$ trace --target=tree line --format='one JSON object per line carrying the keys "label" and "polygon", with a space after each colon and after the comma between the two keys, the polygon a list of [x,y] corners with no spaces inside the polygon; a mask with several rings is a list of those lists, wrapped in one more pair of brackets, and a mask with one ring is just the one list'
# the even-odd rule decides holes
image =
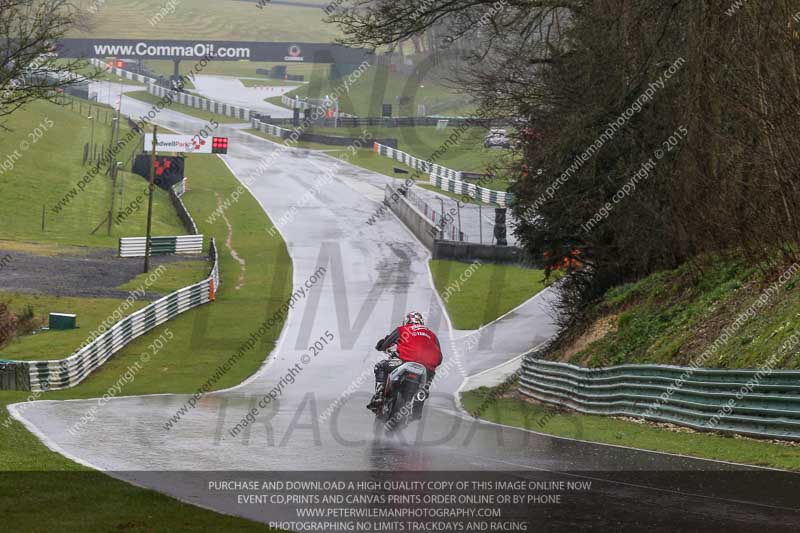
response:
{"label": "tree line", "polygon": [[489,116],[513,117],[517,126],[518,148],[506,171],[517,179],[511,189],[516,196],[517,235],[530,253],[544,256],[550,268],[567,263],[581,265],[564,283],[564,320],[568,322],[608,288],[682,263],[720,255],[735,256],[767,267],[797,259],[800,240],[800,165],[800,84],[797,76],[800,47],[800,0],[745,2],[730,0],[508,0],[500,11],[491,1],[350,0],[347,9],[332,18],[347,32],[345,42],[383,46],[444,24],[449,30],[440,47],[465,38],[471,43],[456,66],[457,78]]}

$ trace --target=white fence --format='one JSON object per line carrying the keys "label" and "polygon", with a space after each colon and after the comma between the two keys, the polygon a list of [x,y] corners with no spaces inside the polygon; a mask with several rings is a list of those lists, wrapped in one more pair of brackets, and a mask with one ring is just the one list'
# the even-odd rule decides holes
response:
{"label": "white fence", "polygon": [[439,238],[454,241],[461,241],[468,240],[466,233],[459,234],[457,227],[452,218],[448,219],[443,217],[441,210],[437,210],[434,206],[431,206],[422,198],[415,193],[413,188],[405,191],[403,195],[410,204],[411,204],[426,217],[432,221],[440,231]]}
{"label": "white fence", "polygon": [[313,109],[321,106],[305,100],[295,99],[283,94],[281,97],[281,102],[292,109],[298,109],[302,110],[309,109]]}
{"label": "white fence", "polygon": [[249,121],[253,112],[252,110],[242,107],[215,101],[196,95],[178,91],[174,91],[152,83],[147,85],[147,92],[160,98],[164,98],[169,93],[174,102],[194,108],[225,116],[241,119],[243,121]]}
{"label": "white fence", "polygon": [[[202,253],[203,247],[203,234],[197,235],[169,236],[151,237],[150,255],[185,254],[198,254]],[[124,237],[119,239],[119,256],[124,258],[137,257],[144,257],[146,248],[146,237]]]}
{"label": "white fence", "polygon": [[258,131],[274,136],[279,137],[283,139],[287,138],[292,132],[291,130],[262,122],[259,120],[254,118],[250,120],[252,128]]}
{"label": "white fence", "polygon": [[286,106],[292,109],[298,109],[302,110],[319,108],[334,111],[331,116],[344,117],[353,117],[356,115],[340,112],[335,112],[335,103],[322,100],[315,101],[310,99],[291,98],[284,93],[281,97],[281,102]]}
{"label": "white fence", "polygon": [[429,182],[438,188],[452,193],[477,199],[484,203],[495,204],[501,207],[507,207],[508,201],[512,196],[510,193],[484,188],[468,182],[448,178],[443,176],[431,175]]}
{"label": "white fence", "polygon": [[378,143],[374,143],[374,151],[380,155],[393,159],[413,168],[430,176],[429,182],[440,189],[474,198],[486,203],[491,203],[506,208],[511,197],[510,193],[484,188],[468,182],[462,181],[462,172],[458,171],[418,158],[407,153]]}
{"label": "white fence", "polygon": [[186,177],[175,184],[172,188],[173,191],[178,198],[181,198],[185,194],[186,190]]}
{"label": "white fence", "polygon": [[210,245],[210,255],[213,265],[208,278],[192,285],[178,290],[160,299],[146,307],[122,319],[66,359],[58,360],[19,362],[28,365],[30,376],[30,390],[35,391],[58,390],[72,387],[78,384],[120,350],[133,340],[186,311],[214,300],[220,281],[216,244],[213,238]]}
{"label": "white fence", "polygon": [[102,60],[96,58],[92,58],[88,61],[94,66],[99,68],[103,68],[107,71],[124,78],[144,84],[154,84],[158,81],[153,78],[121,69],[116,67],[110,67]]}

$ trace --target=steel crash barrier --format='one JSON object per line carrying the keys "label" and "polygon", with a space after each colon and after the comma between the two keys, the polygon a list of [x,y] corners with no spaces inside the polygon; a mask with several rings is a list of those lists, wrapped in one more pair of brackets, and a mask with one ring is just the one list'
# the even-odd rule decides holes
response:
{"label": "steel crash barrier", "polygon": [[477,199],[484,203],[495,204],[501,207],[507,207],[509,198],[509,193],[484,188],[471,183],[445,177],[444,176],[431,174],[430,179],[430,183],[440,189],[453,193]]}
{"label": "steel crash barrier", "polygon": [[507,207],[508,203],[512,198],[511,194],[505,192],[488,189],[461,180],[464,173],[443,166],[426,161],[399,150],[374,142],[374,151],[382,156],[390,158],[407,165],[416,170],[430,175],[430,183],[438,188],[447,191],[465,195],[479,200],[486,203],[492,203],[502,207]]}
{"label": "steel crash barrier", "polygon": [[249,121],[253,112],[252,110],[242,107],[215,101],[196,95],[188,93],[175,91],[166,88],[152,83],[148,83],[146,88],[148,93],[163,99],[168,93],[173,102],[188,106],[194,108],[225,116],[241,119],[243,121]]}
{"label": "steel crash barrier", "polygon": [[88,61],[94,66],[100,68],[104,68],[108,71],[117,76],[144,84],[157,83],[156,79],[151,77],[121,69],[121,68],[110,66],[100,59],[92,58]]}
{"label": "steel crash barrier", "polygon": [[251,119],[251,124],[252,128],[258,131],[277,137],[284,139],[288,138],[291,134],[292,130],[287,129],[283,128],[270,124],[262,122],[255,118]]}
{"label": "steel crash barrier", "polygon": [[335,112],[334,106],[334,102],[319,99],[315,100],[307,99],[293,98],[283,94],[281,97],[282,104],[292,109],[297,109],[302,111],[318,109],[323,109],[330,113],[330,118],[337,117],[346,118],[353,118],[355,115],[341,112]]}
{"label": "steel crash barrier", "polygon": [[[203,234],[197,235],[169,236],[151,237],[150,256],[160,255],[181,254],[198,254],[202,253],[203,247]],[[124,237],[119,239],[119,256],[124,258],[139,257],[144,257],[146,248],[146,237]]]}
{"label": "steel crash barrier", "polygon": [[151,330],[186,311],[214,300],[220,283],[219,267],[215,240],[211,239],[209,257],[213,265],[207,278],[197,283],[180,289],[154,302],[148,306],[120,320],[66,359],[42,361],[6,361],[3,366],[13,366],[16,373],[22,367],[30,375],[28,380],[16,379],[16,390],[46,391],[70,388],[78,384],[130,342]]}
{"label": "steel crash barrier", "polygon": [[625,365],[592,369],[537,358],[538,352],[524,355],[519,380],[519,392],[529,397],[589,414],[627,417],[670,423],[704,431],[715,431],[764,438],[800,441],[800,371],[747,369],[728,370],[659,365]]}

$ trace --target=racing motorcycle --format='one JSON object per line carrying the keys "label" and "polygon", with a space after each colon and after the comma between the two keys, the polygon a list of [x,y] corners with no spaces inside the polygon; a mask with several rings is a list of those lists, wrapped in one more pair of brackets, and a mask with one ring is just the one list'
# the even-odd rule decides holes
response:
{"label": "racing motorcycle", "polygon": [[[389,373],[383,390],[384,400],[381,406],[376,410],[375,429],[378,430],[380,425],[388,433],[404,428],[411,422],[415,403],[425,401],[426,397],[425,389],[427,382],[427,369],[421,364],[414,362],[403,362]],[[397,357],[396,352],[389,351],[385,352],[391,357]]]}

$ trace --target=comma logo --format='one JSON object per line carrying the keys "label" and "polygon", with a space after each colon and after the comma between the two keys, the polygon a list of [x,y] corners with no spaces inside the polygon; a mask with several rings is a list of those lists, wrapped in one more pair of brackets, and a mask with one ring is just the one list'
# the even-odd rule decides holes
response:
{"label": "comma logo", "polygon": [[284,59],[287,61],[303,61],[304,59],[302,56],[302,50],[300,46],[295,44],[288,47],[288,55]]}

